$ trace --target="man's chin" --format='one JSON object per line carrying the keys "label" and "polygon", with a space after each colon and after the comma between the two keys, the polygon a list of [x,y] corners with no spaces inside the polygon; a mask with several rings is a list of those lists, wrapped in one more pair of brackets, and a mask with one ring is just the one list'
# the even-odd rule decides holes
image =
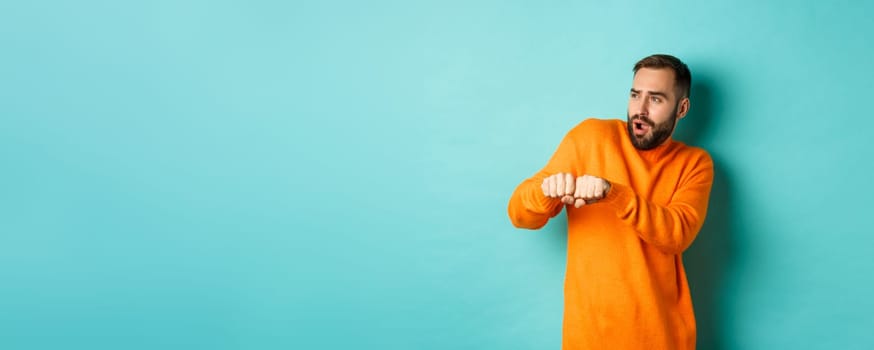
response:
{"label": "man's chin", "polygon": [[638,137],[638,136],[634,135],[632,137],[632,143],[635,147],[635,148],[643,150],[651,148],[652,147],[647,147],[649,146],[651,142],[651,138],[649,138],[649,134]]}

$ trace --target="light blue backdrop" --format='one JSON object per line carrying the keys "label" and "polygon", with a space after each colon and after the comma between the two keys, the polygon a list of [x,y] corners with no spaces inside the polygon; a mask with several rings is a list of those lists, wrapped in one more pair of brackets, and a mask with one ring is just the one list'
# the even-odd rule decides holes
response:
{"label": "light blue backdrop", "polygon": [[566,223],[561,217],[539,232],[513,229],[505,213],[513,187],[542,166],[566,131],[585,117],[624,118],[633,62],[651,53],[673,53],[689,63],[695,80],[691,114],[681,125],[679,138],[710,150],[717,167],[710,216],[698,240],[685,256],[699,321],[699,349],[871,349],[874,345],[872,186],[871,96],[874,90],[873,4],[742,1],[453,2],[105,1],[5,1],[0,8],[0,349],[558,349],[560,342]]}

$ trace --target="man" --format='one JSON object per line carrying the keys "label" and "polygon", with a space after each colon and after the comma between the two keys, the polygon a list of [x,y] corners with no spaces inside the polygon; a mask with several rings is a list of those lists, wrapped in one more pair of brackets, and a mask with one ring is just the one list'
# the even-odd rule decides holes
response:
{"label": "man", "polygon": [[686,65],[671,55],[653,55],[636,62],[628,107],[627,121],[590,119],[584,121],[568,132],[544,168],[518,186],[510,199],[508,211],[512,223],[518,228],[539,229],[566,206],[568,221],[568,246],[564,294],[563,349],[695,349],[696,331],[692,302],[681,255],[690,245],[703,224],[713,178],[713,163],[707,152],[671,139],[674,129],[690,108],[689,94],[691,75]]}

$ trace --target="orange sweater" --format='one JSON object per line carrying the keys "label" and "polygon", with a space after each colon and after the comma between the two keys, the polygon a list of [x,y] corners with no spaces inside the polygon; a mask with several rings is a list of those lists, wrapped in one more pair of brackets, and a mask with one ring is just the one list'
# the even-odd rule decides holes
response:
{"label": "orange sweater", "polygon": [[627,133],[625,121],[588,119],[574,128],[567,134],[546,166],[539,172],[519,185],[511,197],[508,210],[511,221],[518,228],[538,229],[565,207],[559,200],[544,196],[541,189],[542,179],[554,173],[567,172],[578,176],[589,174],[606,179],[613,185],[606,198],[597,203],[577,208],[567,206],[568,227],[567,262],[564,293],[563,349],[695,349],[696,329],[691,297],[682,261],[681,254],[692,242],[703,223],[713,178],[713,162],[704,150],[670,140],[652,150],[641,151],[634,148]]}

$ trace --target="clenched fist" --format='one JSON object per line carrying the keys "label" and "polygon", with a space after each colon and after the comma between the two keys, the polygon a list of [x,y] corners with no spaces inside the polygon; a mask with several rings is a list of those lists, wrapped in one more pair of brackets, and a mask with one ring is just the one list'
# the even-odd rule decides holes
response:
{"label": "clenched fist", "polygon": [[575,178],[571,173],[559,173],[546,177],[543,181],[541,187],[545,196],[552,198],[561,198],[562,203],[570,205],[571,203],[577,208],[581,207],[586,204],[591,204],[605,197],[609,191],[611,186],[609,182],[601,178],[590,175],[584,175]]}

